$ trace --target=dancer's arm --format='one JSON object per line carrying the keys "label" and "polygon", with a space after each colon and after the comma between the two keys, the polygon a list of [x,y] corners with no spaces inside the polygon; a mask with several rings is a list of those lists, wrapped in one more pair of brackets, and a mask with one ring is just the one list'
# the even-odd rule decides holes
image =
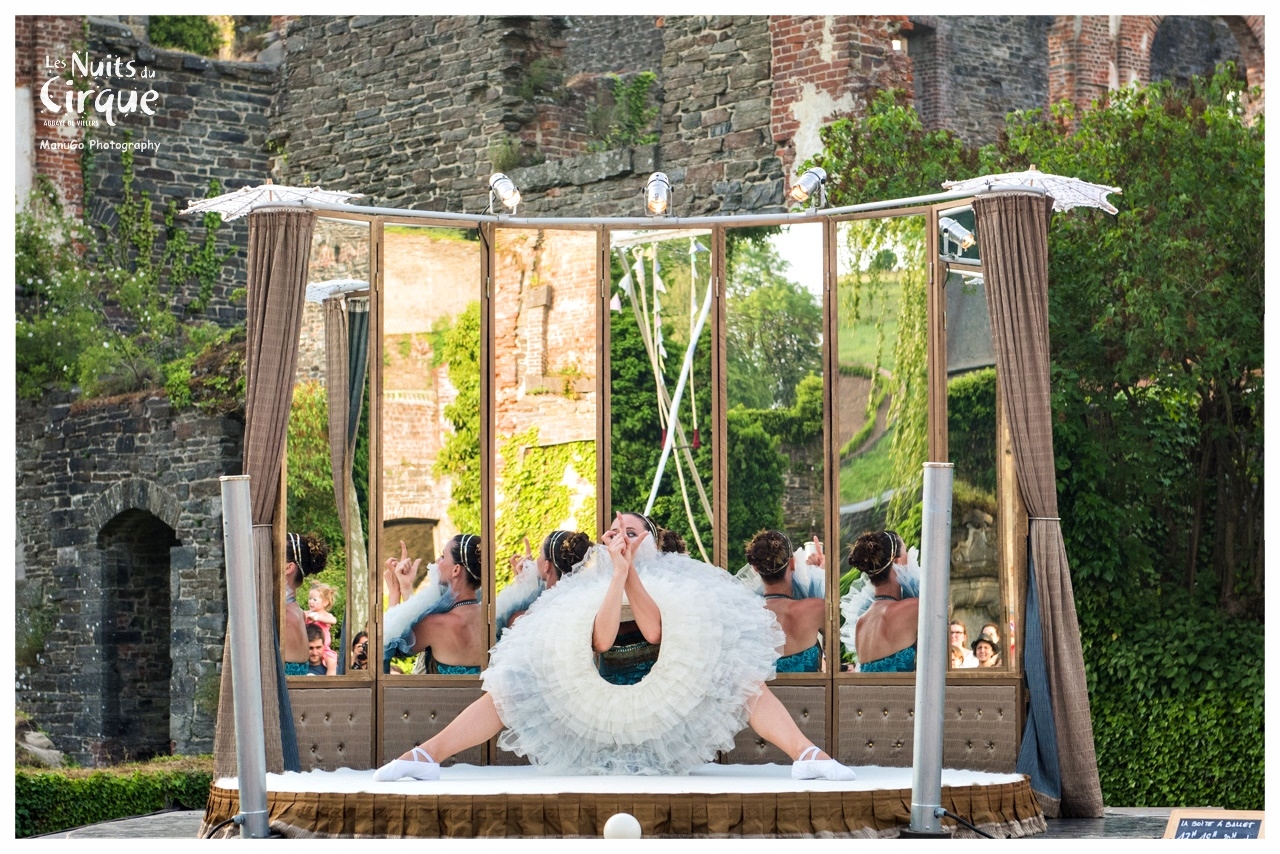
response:
{"label": "dancer's arm", "polygon": [[[633,569],[626,577],[624,589],[637,626],[648,643],[656,645],[661,642],[662,632],[661,613],[656,603],[644,587],[638,573]],[[633,551],[636,545],[632,543]]]}
{"label": "dancer's arm", "polygon": [[624,536],[611,536],[614,532],[606,532],[604,539],[609,552],[613,566],[613,574],[608,588],[594,620],[592,642],[593,650],[598,653],[606,652],[612,647],[616,639],[620,624],[623,592],[631,569],[631,563]]}

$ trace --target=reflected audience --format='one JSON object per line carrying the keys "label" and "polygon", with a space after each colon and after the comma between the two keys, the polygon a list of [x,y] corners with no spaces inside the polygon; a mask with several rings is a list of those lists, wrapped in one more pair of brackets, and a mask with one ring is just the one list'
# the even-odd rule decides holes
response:
{"label": "reflected audience", "polygon": [[306,627],[308,638],[308,646],[307,675],[334,675],[336,671],[336,657],[328,660],[324,653],[324,643],[323,634],[318,625],[312,624]]}
{"label": "reflected audience", "polygon": [[972,650],[980,668],[999,667],[999,661],[1000,647],[998,641],[984,634],[979,636],[972,644]]}
{"label": "reflected audience", "polygon": [[438,562],[430,567],[427,581],[415,592],[411,587],[422,559],[411,559],[402,540],[400,559],[388,559],[386,578],[396,583],[398,603],[387,610],[384,621],[386,628],[383,661],[384,672],[389,672],[393,656],[419,655],[412,672],[419,673],[457,675],[479,673],[488,648],[488,631],[484,613],[480,605],[481,561],[479,536],[461,533],[448,541]]}
{"label": "reflected audience", "polygon": [[352,670],[365,670],[369,669],[368,657],[368,640],[369,636],[367,632],[362,631],[357,634],[353,640],[352,649],[352,659],[348,669]]}
{"label": "reflected audience", "polygon": [[873,591],[872,602],[857,619],[855,627],[855,645],[859,672],[910,672],[916,669],[919,599],[904,588],[893,567],[907,564],[906,549],[900,538],[890,531],[864,533],[854,542],[847,561],[865,576]]}
{"label": "reflected audience", "polygon": [[[978,661],[970,650],[966,627],[961,621],[953,621],[949,627],[949,640],[952,648],[953,656],[952,669],[965,669],[977,667]],[[960,652],[959,664],[954,662],[956,649]]]}
{"label": "reflected audience", "polygon": [[281,650],[286,676],[301,676],[309,674],[308,662],[310,655],[308,630],[305,613],[297,601],[297,591],[306,577],[316,575],[323,570],[327,562],[328,548],[325,542],[313,533],[302,534],[290,532],[286,536],[283,584],[284,602],[284,620],[281,645]]}
{"label": "reflected audience", "polygon": [[[761,579],[765,607],[776,617],[786,637],[781,656],[776,663],[777,672],[820,672],[822,668],[822,648],[820,632],[826,613],[825,599],[821,597],[796,598],[793,578],[796,572],[796,559],[790,540],[785,533],[775,530],[761,530],[746,545],[746,558]],[[807,565],[821,569],[825,566],[821,544],[815,536],[813,551],[807,555]]]}
{"label": "reflected audience", "polygon": [[[852,770],[829,758],[800,731],[789,713],[765,685],[785,637],[757,597],[721,570],[678,553],[659,553],[660,530],[647,516],[620,513],[579,569],[538,598],[494,649],[484,680],[485,693],[438,734],[375,771],[374,780],[439,779],[440,761],[501,733],[499,745],[556,774],[685,774],[710,760],[746,723],[793,758],[792,776],[799,779],[854,779]],[[653,650],[626,650],[623,662],[607,660],[625,639],[621,630],[626,622],[634,622],[640,639]],[[590,633],[592,647],[619,681],[607,682],[582,648],[570,640]]]}
{"label": "reflected audience", "polygon": [[331,627],[337,624],[337,619],[331,612],[336,596],[334,588],[328,584],[317,582],[311,585],[308,597],[308,609],[303,613],[308,626],[315,625],[320,628],[325,642],[324,653],[326,661],[337,661],[337,654],[332,647]]}

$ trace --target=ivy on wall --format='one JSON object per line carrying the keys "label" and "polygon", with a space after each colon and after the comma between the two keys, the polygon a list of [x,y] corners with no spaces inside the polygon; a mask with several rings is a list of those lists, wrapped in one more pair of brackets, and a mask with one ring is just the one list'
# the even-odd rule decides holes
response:
{"label": "ivy on wall", "polygon": [[[553,530],[569,525],[595,539],[597,505],[595,497],[596,457],[594,441],[579,441],[553,445],[538,445],[539,431],[535,426],[501,440],[499,451],[502,462],[496,490],[496,559],[494,563],[498,590],[512,581],[512,573],[507,558],[524,552],[524,537],[528,538],[531,549],[536,554],[543,538]],[[575,490],[574,484],[586,484],[586,493]]]}

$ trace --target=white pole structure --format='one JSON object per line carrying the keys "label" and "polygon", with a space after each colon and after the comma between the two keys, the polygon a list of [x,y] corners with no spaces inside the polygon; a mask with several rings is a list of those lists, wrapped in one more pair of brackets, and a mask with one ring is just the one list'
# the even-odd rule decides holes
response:
{"label": "white pole structure", "polygon": [[911,815],[909,830],[902,835],[909,838],[938,838],[951,836],[941,825],[941,778],[943,743],[943,715],[948,652],[948,620],[951,511],[954,464],[926,462],[923,470],[922,559],[918,629]]}
{"label": "white pole structure", "polygon": [[649,497],[644,510],[646,517],[650,512],[654,503],[666,462],[672,449],[676,431],[673,426],[677,421],[679,408],[685,385],[691,372],[692,364],[697,342],[709,312],[715,283],[713,278],[709,283],[697,323],[688,345],[675,391],[669,408],[668,427],[664,444]]}
{"label": "white pole structure", "polygon": [[241,838],[259,839],[269,837],[263,704],[259,652],[259,635],[254,564],[249,475],[221,477],[224,541],[229,612],[230,652],[234,703],[240,813],[235,818],[241,825]]}

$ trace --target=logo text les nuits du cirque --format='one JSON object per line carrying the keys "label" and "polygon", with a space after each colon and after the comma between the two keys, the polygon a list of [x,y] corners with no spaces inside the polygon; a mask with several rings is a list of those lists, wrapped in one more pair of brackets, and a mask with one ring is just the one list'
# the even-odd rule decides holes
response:
{"label": "logo text les nuits du cirque", "polygon": [[[143,92],[127,89],[114,89],[109,86],[76,89],[76,79],[104,80],[109,84],[112,79],[155,78],[155,71],[145,68],[136,68],[133,60],[125,61],[120,57],[109,54],[103,59],[94,60],[87,51],[82,54],[73,52],[69,60],[45,56],[45,68],[52,75],[41,88],[40,99],[45,110],[56,115],[61,113],[83,115],[87,105],[104,118],[109,126],[115,127],[117,116],[140,112],[149,116],[155,114],[160,95],[156,90],[149,88]],[[68,70],[71,76],[64,76]]]}

